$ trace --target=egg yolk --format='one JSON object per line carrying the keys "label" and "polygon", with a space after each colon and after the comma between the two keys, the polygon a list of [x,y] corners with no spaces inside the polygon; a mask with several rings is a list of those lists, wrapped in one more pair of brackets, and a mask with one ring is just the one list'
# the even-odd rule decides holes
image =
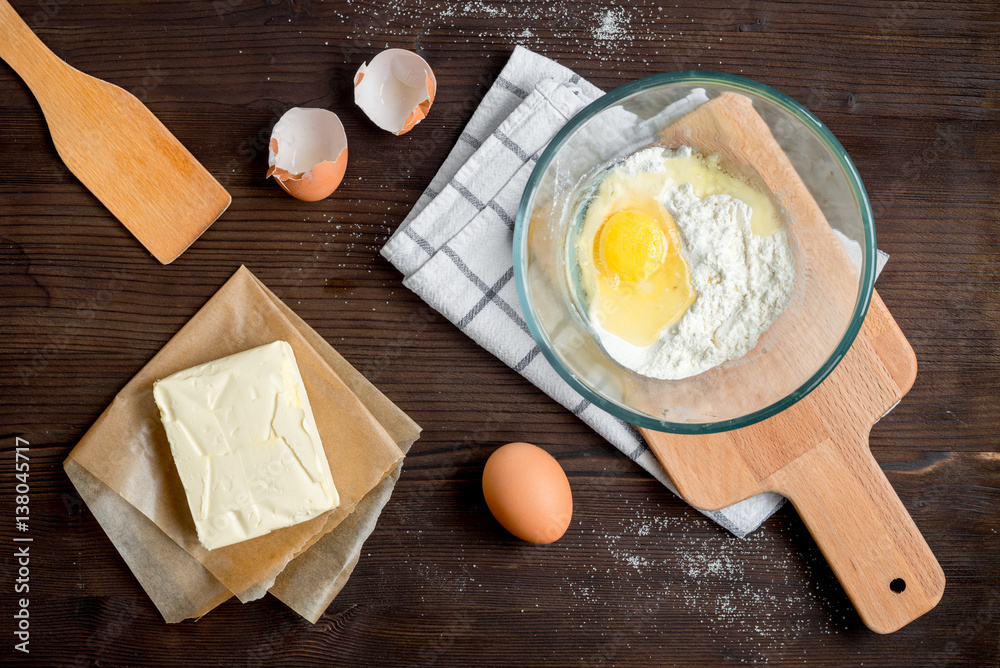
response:
{"label": "egg yolk", "polygon": [[627,210],[614,213],[603,225],[598,241],[596,259],[599,267],[604,266],[606,274],[614,274],[622,281],[645,280],[663,264],[666,250],[665,235],[655,220],[650,216],[640,211]]}
{"label": "egg yolk", "polygon": [[680,237],[674,221],[662,207],[650,200],[643,206],[632,206],[615,212],[607,217],[594,237],[593,259],[598,276],[599,297],[596,301],[598,319],[604,329],[636,346],[645,347],[655,342],[663,330],[678,321],[697,297],[691,283],[689,267],[680,249]]}

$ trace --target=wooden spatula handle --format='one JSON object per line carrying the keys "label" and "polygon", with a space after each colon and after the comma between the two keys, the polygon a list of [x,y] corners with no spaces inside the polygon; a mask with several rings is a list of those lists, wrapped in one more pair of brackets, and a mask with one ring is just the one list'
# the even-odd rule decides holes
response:
{"label": "wooden spatula handle", "polygon": [[792,462],[771,477],[775,489],[791,500],[866,625],[880,634],[893,632],[933,608],[942,596],[945,578],[941,568],[923,537],[868,449],[866,434],[864,443],[838,444],[831,439]]}
{"label": "wooden spatula handle", "polygon": [[10,65],[38,96],[36,85],[44,75],[46,71],[54,66],[66,66],[64,62],[49,50],[34,33],[7,0],[0,0],[0,57]]}

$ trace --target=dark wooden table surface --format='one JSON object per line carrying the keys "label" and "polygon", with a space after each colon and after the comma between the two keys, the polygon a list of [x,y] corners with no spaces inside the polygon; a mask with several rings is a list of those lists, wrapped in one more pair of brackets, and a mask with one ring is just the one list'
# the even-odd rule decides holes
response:
{"label": "dark wooden table surface", "polygon": [[[920,3],[632,2],[405,0],[389,3],[262,0],[155,1],[14,0],[14,6],[57,54],[79,69],[122,86],[142,99],[234,196],[230,210],[172,266],[160,266],[61,164],[30,91],[10,69],[0,64],[0,332],[0,662],[42,666],[251,665],[640,665],[997,666],[1000,631],[1000,311],[1000,7],[995,0]],[[788,506],[745,540],[734,538],[677,499],[572,416],[421,303],[377,252],[421,193],[517,43],[548,55],[607,89],[655,72],[703,68],[751,77],[802,101],[833,130],[859,167],[876,213],[878,244],[893,256],[877,287],[916,350],[921,369],[912,392],[871,433],[872,450],[942,564],[949,583],[938,607],[894,635],[878,636],[863,626],[795,513]],[[123,385],[243,262],[425,429],[350,582],[315,626],[270,597],[244,606],[231,600],[199,621],[166,626],[65,476],[61,460]],[[517,542],[492,521],[478,489],[482,465],[495,446],[513,440],[531,440],[553,453],[568,472],[576,501],[573,527],[559,543],[543,548]],[[347,178],[332,198],[313,204],[298,203],[264,178],[266,138],[278,115],[291,106],[323,106],[339,113],[352,143]],[[351,78],[360,63],[387,46],[416,49],[434,65],[440,90],[428,119],[403,138],[377,130],[352,103]],[[30,655],[14,652],[14,452],[15,437],[30,442]]]}

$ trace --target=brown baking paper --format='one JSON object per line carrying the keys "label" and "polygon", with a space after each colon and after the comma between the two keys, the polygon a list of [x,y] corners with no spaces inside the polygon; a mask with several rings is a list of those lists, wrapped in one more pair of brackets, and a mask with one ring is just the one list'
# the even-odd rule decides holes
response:
{"label": "brown baking paper", "polygon": [[[234,593],[244,601],[260,597],[274,584],[278,597],[311,621],[317,619],[349,577],[362,543],[371,530],[399,472],[402,456],[419,434],[419,427],[379,392],[243,266],[119,393],[63,464],[72,481],[168,623],[201,616]],[[287,340],[295,352],[341,500],[341,507],[310,521],[245,542],[208,552],[199,543],[151,393],[152,382],[171,373],[279,339]],[[298,566],[275,585],[275,579],[297,555]],[[354,509],[363,515],[341,527]]]}

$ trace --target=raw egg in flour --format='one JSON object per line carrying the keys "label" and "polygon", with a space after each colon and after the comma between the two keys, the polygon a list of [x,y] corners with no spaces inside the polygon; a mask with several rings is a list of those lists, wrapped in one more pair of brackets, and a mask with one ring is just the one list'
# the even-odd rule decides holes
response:
{"label": "raw egg in flour", "polygon": [[522,540],[538,544],[552,543],[564,535],[571,521],[573,504],[570,486],[565,473],[557,461],[543,449],[528,443],[519,442],[505,445],[497,449],[489,458],[484,469],[482,483],[484,497],[491,512],[504,528]]}
{"label": "raw egg in flour", "polygon": [[604,219],[594,236],[593,260],[597,281],[596,316],[604,329],[636,346],[647,346],[656,341],[661,331],[678,320],[695,299],[688,265],[680,249],[680,239],[675,223],[667,212],[652,197],[621,188],[606,191],[604,199],[590,204],[591,208],[604,207]]}
{"label": "raw egg in flour", "polygon": [[737,164],[724,168],[722,155],[704,155],[685,145],[674,149],[651,145],[596,174],[571,197],[580,206],[570,214],[579,221],[569,227],[567,277],[604,352],[622,366],[643,375],[660,379],[684,379],[746,354],[787,305],[795,279],[794,259],[787,242],[780,210],[769,191],[756,185],[755,173]]}

